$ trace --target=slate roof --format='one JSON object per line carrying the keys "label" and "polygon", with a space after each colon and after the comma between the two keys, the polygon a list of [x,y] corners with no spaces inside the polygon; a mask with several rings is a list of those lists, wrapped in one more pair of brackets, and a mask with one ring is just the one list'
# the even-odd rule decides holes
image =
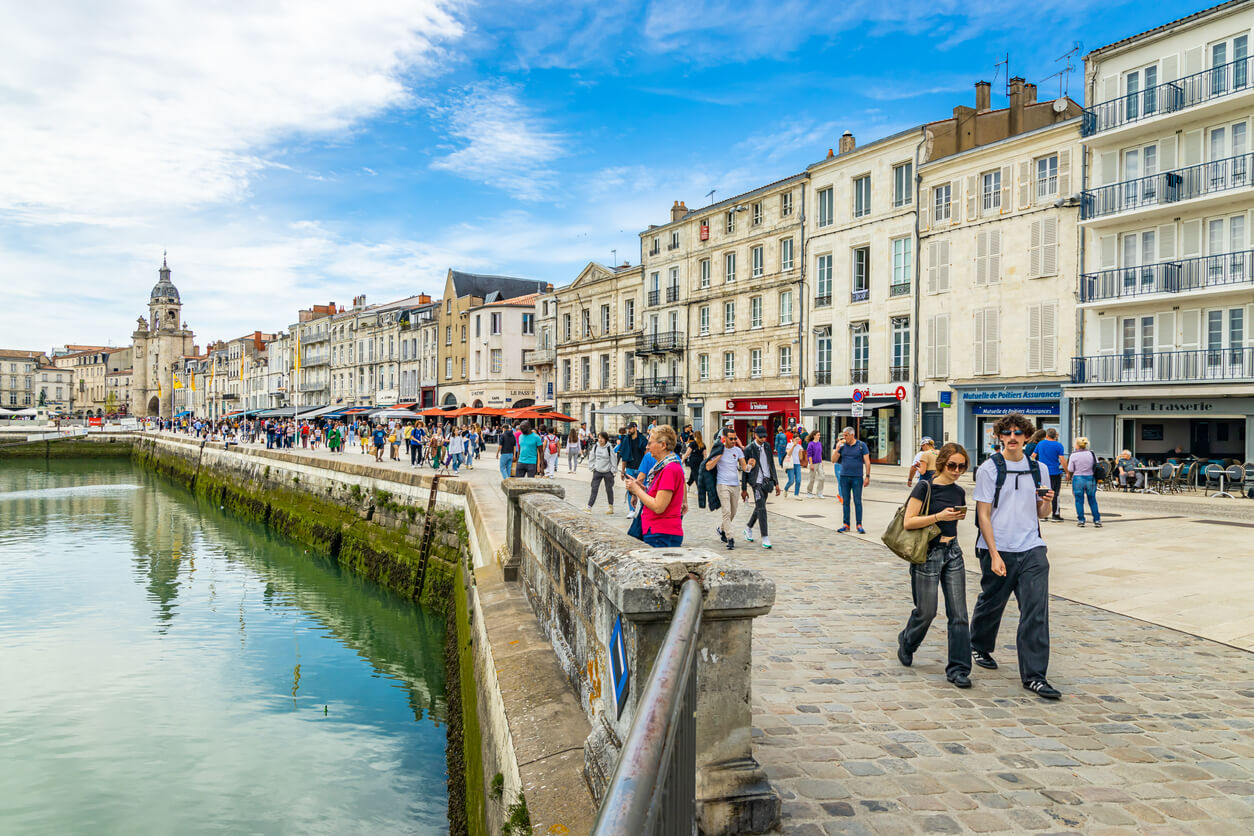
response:
{"label": "slate roof", "polygon": [[459,298],[469,296],[479,297],[488,302],[495,292],[495,299],[507,299],[534,293],[540,293],[546,290],[548,283],[544,281],[504,276],[474,274],[450,269],[449,276],[453,283],[455,295]]}

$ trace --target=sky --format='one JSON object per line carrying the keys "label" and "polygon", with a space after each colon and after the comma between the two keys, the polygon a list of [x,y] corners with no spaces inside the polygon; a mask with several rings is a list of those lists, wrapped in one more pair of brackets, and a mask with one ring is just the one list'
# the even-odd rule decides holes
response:
{"label": "sky", "polygon": [[688,0],[682,2],[387,0],[255,0],[215,3],[157,0],[0,2],[0,348],[48,349],[68,343],[128,345],[165,252],[198,344],[289,327],[300,308],[366,296],[372,303],[425,292],[440,296],[448,268],[569,283],[589,261],[639,263],[639,233],[651,223],[666,223],[674,200],[694,208],[803,170],[851,131],[860,144],[950,114],[956,104],[974,105],[974,81],[993,81],[993,107],[1004,106],[1007,75],[1039,83],[1041,99],[1059,96],[1061,57],[1079,45],[1065,91],[1083,101],[1083,52],[1198,10],[1207,3],[1061,0],[1031,9],[1007,0],[797,2],[793,0]]}

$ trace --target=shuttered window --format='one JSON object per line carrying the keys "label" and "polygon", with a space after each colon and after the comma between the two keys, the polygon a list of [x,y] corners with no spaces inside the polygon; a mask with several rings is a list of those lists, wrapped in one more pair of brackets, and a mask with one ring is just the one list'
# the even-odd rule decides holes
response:
{"label": "shuttered window", "polygon": [[1029,278],[1037,278],[1056,275],[1058,259],[1058,219],[1054,217],[1044,217],[1032,221],[1030,233],[1029,260]]}
{"label": "shuttered window", "polygon": [[999,311],[996,307],[976,310],[974,317],[974,339],[973,372],[978,375],[1000,373],[1000,334]]}
{"label": "shuttered window", "polygon": [[982,285],[1000,282],[1001,230],[982,230],[977,233],[975,285]]}
{"label": "shuttered window", "polygon": [[928,242],[927,293],[940,293],[949,291],[949,269],[950,263],[949,242],[947,240]]}
{"label": "shuttered window", "polygon": [[1042,373],[1056,371],[1057,335],[1057,303],[1037,303],[1028,306],[1028,325],[1027,372],[1032,373]]}
{"label": "shuttered window", "polygon": [[949,375],[949,314],[938,314],[928,318],[926,325],[926,346],[927,376],[934,378],[943,378]]}

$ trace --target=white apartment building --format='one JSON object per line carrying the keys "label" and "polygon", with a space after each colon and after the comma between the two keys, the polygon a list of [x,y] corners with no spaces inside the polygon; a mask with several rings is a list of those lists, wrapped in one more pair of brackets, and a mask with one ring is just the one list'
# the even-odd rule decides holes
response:
{"label": "white apartment building", "polygon": [[1254,3],[1230,1],[1095,50],[1086,56],[1086,101],[1092,103],[1084,112],[1083,275],[1081,281],[1082,341],[1065,394],[1076,401],[1079,432],[1089,437],[1097,453],[1110,456],[1125,447],[1154,462],[1177,449],[1211,460],[1254,460],[1254,266],[1250,238],[1254,220],[1254,157],[1249,146],[1254,99],[1250,41],[1254,34]]}
{"label": "white apartment building", "polygon": [[916,212],[915,175],[924,141],[923,131],[916,127],[858,147],[848,131],[841,137],[838,152],[809,167],[808,205],[805,221],[805,275],[803,304],[807,306],[808,333],[806,337],[803,416],[807,427],[818,428],[829,442],[845,424],[856,427],[876,463],[897,464],[909,460],[916,446],[915,395],[912,384],[915,295]]}
{"label": "white apartment building", "polygon": [[470,370],[466,389],[469,406],[508,409],[534,405],[534,367],[526,361],[535,341],[535,305],[537,294],[532,294],[486,302],[467,308],[469,335],[468,349]]}
{"label": "white apartment building", "polygon": [[644,283],[638,326],[649,338],[634,377],[635,395],[640,403],[656,411],[662,421],[679,426],[684,421],[683,396],[685,389],[687,340],[684,329],[687,318],[686,288],[691,286],[691,251],[695,242],[685,240],[683,218],[688,215],[688,208],[677,200],[671,209],[671,221],[663,226],[653,226],[641,233],[641,267]]}
{"label": "white apartment building", "polygon": [[976,462],[991,454],[995,420],[1011,411],[1023,412],[1041,427],[1069,428],[1069,405],[1062,393],[1076,341],[1075,291],[1078,272],[1078,177],[1073,173],[1080,156],[1080,107],[1069,99],[1037,103],[1035,86],[1011,78],[1008,108],[993,110],[989,105],[989,84],[976,84],[976,108],[955,108],[955,117],[925,125],[926,143],[919,185],[918,415],[922,435],[963,444]]}
{"label": "white apartment building", "polygon": [[405,307],[400,311],[397,324],[400,347],[398,400],[402,403],[412,404],[418,408],[435,406],[435,376],[436,356],[434,338],[436,331],[435,323],[438,302],[433,302],[428,294],[419,294],[416,303]]}

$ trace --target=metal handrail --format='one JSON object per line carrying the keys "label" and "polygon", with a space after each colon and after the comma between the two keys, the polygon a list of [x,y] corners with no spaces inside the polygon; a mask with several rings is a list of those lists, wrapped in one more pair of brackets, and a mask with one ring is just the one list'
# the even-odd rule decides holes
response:
{"label": "metal handrail", "polygon": [[1099,187],[1082,192],[1081,219],[1085,220],[1137,209],[1168,204],[1252,185],[1251,170],[1254,166],[1254,153],[1247,153],[1228,158],[1202,163]]}
{"label": "metal handrail", "polygon": [[1228,285],[1254,283],[1254,249],[1136,266],[1115,268],[1082,275],[1080,285],[1081,301],[1085,302],[1160,293],[1177,293]]}
{"label": "metal handrail", "polygon": [[688,836],[695,831],[696,718],[697,640],[702,618],[701,582],[691,577],[683,584],[669,627],[637,703],[635,715],[591,832],[595,836],[617,836],[621,834],[671,834]]}
{"label": "metal handrail", "polygon": [[1163,82],[1138,92],[1123,95],[1094,105],[1084,110],[1082,124],[1082,136],[1087,137],[1100,132],[1162,114],[1172,112],[1233,93],[1251,89],[1251,66],[1254,56],[1248,56],[1228,63],[1206,69],[1173,81]]}
{"label": "metal handrail", "polygon": [[1072,382],[1076,384],[1139,383],[1156,382],[1195,382],[1205,380],[1254,380],[1254,347],[1196,349],[1159,352],[1130,352],[1072,357]]}

